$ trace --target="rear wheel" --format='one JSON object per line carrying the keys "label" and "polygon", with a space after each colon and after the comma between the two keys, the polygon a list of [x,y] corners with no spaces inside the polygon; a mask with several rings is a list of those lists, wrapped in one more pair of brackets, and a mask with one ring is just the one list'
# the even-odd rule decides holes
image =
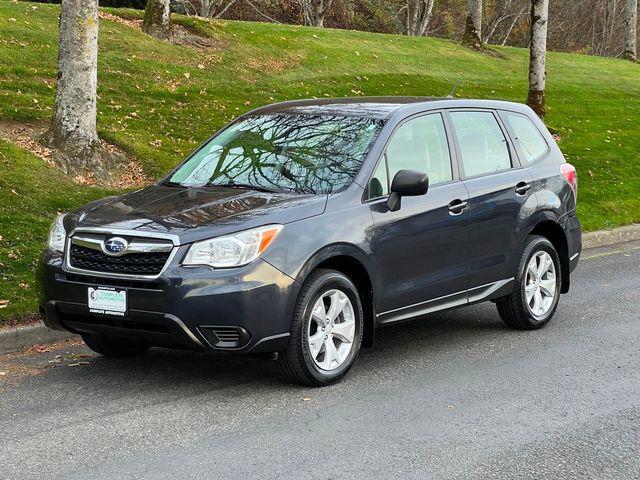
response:
{"label": "rear wheel", "polygon": [[544,237],[538,236],[528,236],[522,251],[512,293],[496,303],[498,311],[503,321],[512,328],[528,330],[541,328],[548,323],[554,314],[558,304],[560,294],[561,276],[559,257],[552,243]]}
{"label": "rear wheel", "polygon": [[144,354],[150,347],[145,344],[115,340],[105,337],[88,334],[82,334],[82,338],[85,343],[91,350],[104,356],[113,357],[131,357]]}
{"label": "rear wheel", "polygon": [[312,273],[302,287],[295,308],[290,341],[288,349],[279,355],[279,362],[283,372],[292,382],[307,386],[325,386],[336,382],[344,376],[354,363],[361,346],[363,329],[363,311],[357,289],[345,275],[337,271],[321,269]]}

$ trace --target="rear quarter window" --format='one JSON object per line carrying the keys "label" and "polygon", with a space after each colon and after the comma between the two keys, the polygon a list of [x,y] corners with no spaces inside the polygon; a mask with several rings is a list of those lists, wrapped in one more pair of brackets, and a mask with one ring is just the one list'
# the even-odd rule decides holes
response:
{"label": "rear quarter window", "polygon": [[515,136],[515,142],[519,145],[525,162],[530,163],[535,161],[544,155],[548,150],[548,146],[544,138],[535,125],[526,115],[510,112],[504,112],[504,116],[511,129]]}

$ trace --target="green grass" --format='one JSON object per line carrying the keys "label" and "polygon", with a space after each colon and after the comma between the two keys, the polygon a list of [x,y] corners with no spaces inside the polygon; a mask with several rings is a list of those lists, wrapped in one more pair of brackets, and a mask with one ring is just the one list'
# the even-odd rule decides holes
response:
{"label": "green grass", "polygon": [[[214,39],[220,48],[203,50],[157,41],[130,27],[104,19],[100,24],[98,127],[100,135],[137,156],[150,177],[160,176],[227,121],[251,108],[274,101],[310,97],[372,95],[446,95],[459,78],[459,96],[524,101],[527,89],[528,51],[519,48],[496,48],[499,57],[472,52],[450,41],[281,25],[225,21],[207,22],[180,17],[179,21]],[[548,125],[562,136],[561,146],[567,157],[578,168],[580,183],[579,213],[586,231],[640,221],[640,175],[636,174],[640,157],[640,66],[626,61],[550,52],[548,62]],[[105,195],[104,190],[74,185],[35,157],[5,142],[0,143],[2,167],[0,177],[0,255],[1,271],[0,298],[11,302],[0,310],[0,322],[34,311],[32,270],[54,212],[72,209],[90,199]],[[0,2],[0,120],[42,120],[50,118],[54,101],[57,45],[57,5]],[[112,13],[140,18],[141,13],[129,10],[108,10]]]}

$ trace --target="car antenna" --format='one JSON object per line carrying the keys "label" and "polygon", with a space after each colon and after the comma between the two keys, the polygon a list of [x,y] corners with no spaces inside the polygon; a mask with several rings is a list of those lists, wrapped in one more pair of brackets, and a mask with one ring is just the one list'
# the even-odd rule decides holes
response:
{"label": "car antenna", "polygon": [[454,85],[450,93],[447,97],[448,98],[453,98],[453,96],[456,90],[460,83],[460,82],[459,78]]}

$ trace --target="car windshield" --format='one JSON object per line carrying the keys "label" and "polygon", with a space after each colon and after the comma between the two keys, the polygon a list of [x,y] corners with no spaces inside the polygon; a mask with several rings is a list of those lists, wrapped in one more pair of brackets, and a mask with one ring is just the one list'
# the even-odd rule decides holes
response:
{"label": "car windshield", "polygon": [[350,184],[359,169],[370,147],[383,125],[383,120],[373,118],[326,115],[273,114],[248,117],[235,123],[214,137],[196,152],[171,175],[165,184],[200,187],[221,185],[240,188],[253,188],[257,190],[320,194],[327,194],[341,189]]}

